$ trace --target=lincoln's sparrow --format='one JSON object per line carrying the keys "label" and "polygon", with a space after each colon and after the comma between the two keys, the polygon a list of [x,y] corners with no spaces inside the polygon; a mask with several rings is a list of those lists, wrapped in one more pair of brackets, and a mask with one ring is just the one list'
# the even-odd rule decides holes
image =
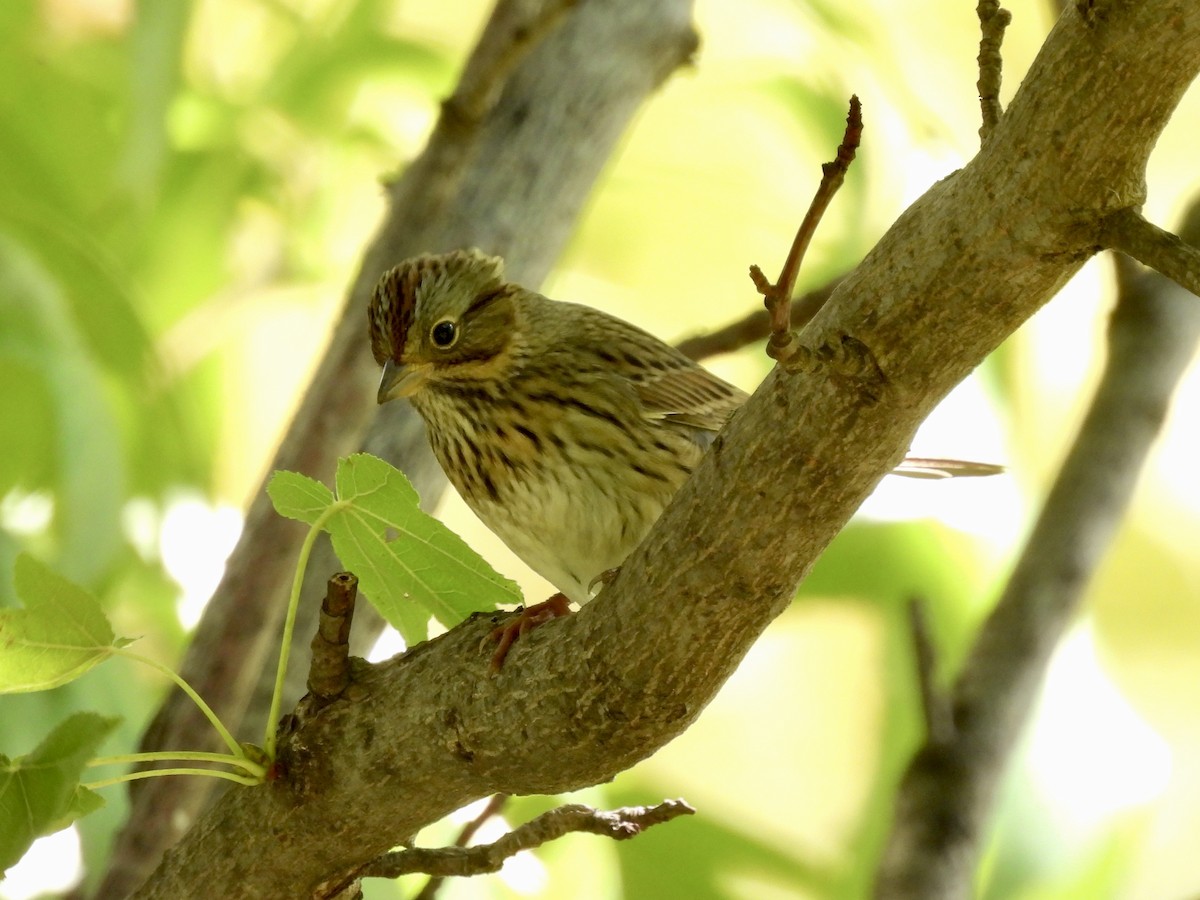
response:
{"label": "lincoln's sparrow", "polygon": [[[471,250],[411,258],[382,276],[368,308],[373,357],[384,367],[377,401],[407,396],[426,423],[434,453],[451,482],[474,512],[523,560],[573,602],[584,604],[595,577],[617,566],[637,546],[746,395],[645,331],[590,307],[553,300],[503,280],[502,261]],[[567,605],[559,598],[550,611],[563,612]],[[940,461],[919,461],[922,472]]]}

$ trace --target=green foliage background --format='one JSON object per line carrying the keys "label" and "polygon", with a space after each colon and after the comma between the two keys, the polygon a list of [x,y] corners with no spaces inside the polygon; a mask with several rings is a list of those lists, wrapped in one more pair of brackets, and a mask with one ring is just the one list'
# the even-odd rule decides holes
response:
{"label": "green foliage background", "polygon": [[[180,655],[187,631],[176,610],[182,589],[163,564],[168,514],[186,500],[241,507],[260,479],[383,206],[379,182],[415,154],[487,10],[478,0],[4,0],[0,23],[0,604],[12,605],[11,560],[24,547],[98,593],[121,634],[143,635],[141,650],[169,662]],[[512,896],[523,883],[547,897],[862,897],[887,823],[892,786],[919,734],[901,607],[914,592],[928,598],[947,678],[962,658],[1077,420],[1096,368],[1109,287],[1105,265],[1095,264],[990,363],[921,452],[1005,458],[1015,473],[976,493],[951,485],[891,490],[845,533],[698,725],[664,752],[587,797],[599,804],[644,803],[680,793],[702,812],[617,847],[587,836],[561,841],[509,876],[451,884],[446,897]],[[649,106],[606,175],[548,292],[621,313],[666,337],[687,335],[742,315],[757,303],[744,272],[751,262],[775,269],[841,130],[848,93],[862,96],[867,125],[862,154],[819,234],[802,279],[812,285],[848,268],[927,185],[969,159],[976,142],[973,5],[930,0],[907,4],[706,0],[697,6],[703,51]],[[1158,735],[1157,753],[1111,756],[1096,686],[1081,688],[1065,709],[1096,713],[1073,753],[1105,763],[1082,808],[1040,774],[1033,752],[1012,776],[979,885],[985,897],[1164,897],[1196,892],[1200,869],[1187,836],[1200,832],[1200,729],[1193,694],[1200,677],[1200,565],[1194,552],[1200,495],[1190,464],[1200,449],[1195,427],[1176,414],[1131,518],[1092,590],[1085,633],[1111,684]],[[26,754],[73,709],[124,717],[105,752],[131,747],[166,686],[117,662],[51,693],[0,699],[0,753]],[[1168,227],[1198,182],[1185,127],[1174,127],[1154,157],[1147,214]],[[1048,4],[1019,4],[1005,46],[1008,97],[1051,23]],[[120,791],[108,789],[109,807],[80,822],[87,872],[99,872],[123,808]],[[450,500],[445,516],[533,594],[542,589]],[[721,374],[751,388],[767,369],[760,351],[712,362]],[[1139,802],[1099,803],[1131,770],[1158,786]],[[222,561],[198,531],[186,551],[214,573]],[[534,797],[514,802],[512,820],[530,817],[550,801]],[[1191,378],[1176,408],[1195,408],[1200,379]],[[1195,120],[1198,99],[1189,97],[1176,122]],[[431,844],[454,830],[449,824],[422,838]]]}

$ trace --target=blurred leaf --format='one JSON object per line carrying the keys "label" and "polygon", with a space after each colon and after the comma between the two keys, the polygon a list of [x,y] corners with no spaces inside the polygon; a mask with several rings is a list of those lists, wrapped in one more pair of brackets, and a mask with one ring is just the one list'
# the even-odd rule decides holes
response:
{"label": "blurred leaf", "polygon": [[183,41],[193,5],[186,0],[163,3],[158,0],[138,0],[131,38],[129,75],[130,115],[124,134],[124,145],[114,171],[116,184],[133,198],[135,208],[148,211],[157,192],[160,177],[169,152],[166,129],[167,111],[178,89]]}
{"label": "blurred leaf", "polygon": [[294,472],[275,472],[267,490],[279,514],[314,524],[331,506],[336,510],[323,524],[343,565],[358,576],[361,588],[383,616],[412,644],[426,638],[428,615],[451,627],[474,612],[490,610],[502,604],[520,603],[521,596],[515,584],[499,575],[460,538],[440,522],[419,509],[419,498],[403,473],[370,454],[356,454],[339,461],[336,477],[337,499],[320,483]]}
{"label": "blurred leaf", "polygon": [[0,45],[0,70],[5,73],[5,91],[0,92],[0,146],[4,151],[4,166],[0,167],[0,196],[4,210],[29,203],[81,216],[108,191],[108,179],[103,177],[116,153],[111,121],[125,71],[118,41],[98,40],[62,47],[60,37],[44,34],[36,16],[17,32],[5,31],[5,39]]}
{"label": "blurred leaf", "polygon": [[[37,745],[44,736],[49,723],[58,722],[81,710],[89,710],[119,719],[119,724],[109,735],[107,744],[120,752],[137,747],[145,726],[170,688],[169,682],[147,667],[116,663],[96,666],[84,677],[48,691],[0,695],[0,753],[16,756]],[[107,802],[102,809],[74,823],[80,839],[85,871],[97,875],[105,871],[114,833],[124,822],[128,814],[129,794],[125,789],[102,791]],[[166,646],[155,626],[146,626],[145,653],[164,660],[178,658],[170,645]],[[131,609],[123,609],[118,602],[109,620],[136,621],[141,629],[143,620]],[[165,618],[174,610],[171,602],[155,612],[159,618]],[[159,602],[156,594],[137,597],[149,605]],[[180,631],[177,619],[172,629]]]}
{"label": "blurred leaf", "polygon": [[[1153,726],[1165,733],[1178,732],[1196,708],[1194,687],[1200,677],[1200,591],[1195,572],[1162,535],[1131,522],[1121,530],[1089,589],[1092,628],[1103,656],[1105,671]],[[1188,538],[1183,538],[1178,546],[1190,546]],[[1164,684],[1163,672],[1173,673]]]}
{"label": "blurred leaf", "polygon": [[0,401],[27,417],[19,420],[33,435],[26,452],[40,448],[52,435],[49,458],[37,462],[22,454],[13,459],[0,455],[0,490],[19,484],[29,488],[52,487],[56,499],[55,524],[60,540],[61,567],[83,581],[92,579],[107,566],[120,543],[119,514],[124,492],[123,461],[118,430],[102,387],[104,379],[91,358],[68,311],[62,287],[38,259],[0,232],[0,349],[0,367],[25,373],[25,381],[6,384],[4,393],[22,394],[26,388],[49,400],[48,409],[36,410],[18,396]]}
{"label": "blurred leaf", "polygon": [[883,523],[855,520],[841,532],[817,562],[800,587],[798,598],[812,596],[865,598],[886,608],[901,608],[914,596],[924,599],[943,677],[951,678],[961,662],[993,588],[991,577],[982,569],[974,539],[934,522]]}
{"label": "blurred leaf", "polygon": [[20,485],[29,490],[50,484],[53,479],[54,446],[53,397],[41,375],[44,363],[31,349],[11,340],[0,329],[0,385],[13,387],[0,388],[0,421],[14,424],[5,430],[3,452],[0,456],[0,496]]}
{"label": "blurred leaf", "polygon": [[1017,768],[1008,774],[1001,787],[997,814],[989,829],[986,861],[977,880],[976,895],[983,900],[1106,900],[1123,896],[1122,887],[1154,824],[1154,807],[1128,809],[1095,816],[1088,823],[1055,817],[1063,810],[1052,805],[1031,778],[1031,771],[1017,760]]}
{"label": "blurred leaf", "polygon": [[807,13],[816,18],[820,29],[856,43],[866,43],[865,35],[869,31],[864,26],[862,13],[858,11],[858,7],[828,0],[805,0],[798,4]]}
{"label": "blurred leaf", "polygon": [[55,210],[40,209],[18,217],[9,209],[0,214],[0,228],[8,232],[13,242],[25,247],[61,287],[67,313],[87,351],[100,364],[138,388],[143,385],[152,350],[152,341],[140,318],[136,292],[127,275],[91,229]]}
{"label": "blurred leaf", "polygon": [[96,792],[80,785],[76,786],[75,796],[69,806],[67,815],[58,823],[54,830],[59,830],[68,826],[74,821],[100,809],[106,805],[104,798]]}
{"label": "blurred leaf", "polygon": [[1106,827],[1079,861],[1053,889],[1031,892],[1029,896],[1037,898],[1054,898],[1058,900],[1100,900],[1107,897],[1119,897],[1132,864],[1137,857],[1148,830],[1147,817],[1135,813],[1127,816],[1118,816]]}
{"label": "blurred leaf", "polygon": [[267,100],[315,133],[327,133],[332,123],[345,123],[355,94],[364,83],[378,80],[387,71],[398,71],[424,84],[435,96],[450,89],[454,63],[446,54],[427,44],[389,34],[385,21],[393,14],[393,3],[389,0],[385,3],[365,2],[354,3],[349,14],[337,22],[305,23],[299,30],[299,39],[293,42],[289,52],[274,69],[264,92]]}
{"label": "blurred leaf", "polygon": [[88,592],[51,571],[27,553],[16,559],[14,580],[17,594],[26,608],[0,610],[0,693],[47,690],[75,679],[110,655],[111,650],[129,644],[129,639],[117,639],[97,601]]}
{"label": "blurred leaf", "polygon": [[126,236],[137,245],[139,283],[146,297],[152,300],[144,312],[150,329],[155,333],[176,322],[184,313],[208,301],[228,285],[228,258],[230,237],[234,232],[242,198],[259,190],[266,177],[261,165],[239,145],[174,154],[164,169],[159,206],[154,215],[153,229]]}
{"label": "blurred leaf", "polygon": [[96,747],[117,724],[117,720],[102,717],[93,713],[77,713],[54,729],[31,754],[13,759],[0,755],[0,874],[18,861],[36,838],[62,829],[78,818],[104,805],[101,797],[79,785],[79,777],[87,761],[94,756]]}

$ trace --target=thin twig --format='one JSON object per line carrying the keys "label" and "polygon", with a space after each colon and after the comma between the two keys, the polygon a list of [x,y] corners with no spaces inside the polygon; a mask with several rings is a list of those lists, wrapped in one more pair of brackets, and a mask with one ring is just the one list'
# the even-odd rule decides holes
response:
{"label": "thin twig", "polygon": [[981,36],[977,60],[979,71],[977,86],[981,106],[982,122],[979,132],[981,143],[986,143],[991,133],[1002,117],[1003,112],[999,98],[1002,80],[1002,63],[1001,49],[1004,33],[1012,18],[1010,11],[1000,7],[999,0],[979,0],[977,11],[981,29]]}
{"label": "thin twig", "polygon": [[468,876],[497,872],[508,858],[523,850],[529,850],[573,832],[591,833],[622,840],[637,836],[649,827],[669,821],[682,815],[692,815],[696,811],[683,800],[668,800],[651,807],[628,807],[606,812],[579,805],[567,805],[550,811],[517,828],[490,844],[466,848],[459,847],[434,849],[416,848],[390,853],[370,863],[356,874],[360,877],[394,878],[401,875],[421,872],[443,876]]}
{"label": "thin twig", "polygon": [[310,693],[323,705],[336,700],[350,683],[349,650],[349,638],[357,594],[358,578],[349,572],[342,572],[330,577],[322,605],[318,627],[311,644],[312,656],[307,685]]}
{"label": "thin twig", "polygon": [[[473,819],[464,825],[453,846],[460,848],[466,847],[477,832],[488,820],[500,813],[509,798],[507,794],[499,793],[492,796],[481,812]],[[432,900],[446,877],[434,874],[414,898],[414,900]]]}
{"label": "thin twig", "polygon": [[[762,310],[755,310],[745,316],[714,331],[689,337],[676,344],[676,348],[692,359],[697,361],[720,354],[734,352],[758,341],[765,340],[770,334],[770,317],[763,315]],[[790,323],[793,330],[799,332],[821,309],[845,276],[838,276],[825,284],[795,299],[791,305]]]}
{"label": "thin twig", "polygon": [[915,658],[915,666],[925,722],[927,743],[942,745],[950,741],[954,732],[954,725],[948,696],[936,685],[936,655],[929,629],[924,600],[914,597],[908,603],[908,617]]}
{"label": "thin twig", "polygon": [[[1123,253],[1154,269],[1194,294],[1200,295],[1200,250],[1191,243],[1150,223],[1136,209],[1126,208],[1110,214],[1101,226],[1101,241],[1103,246]],[[1180,232],[1186,234],[1195,229],[1190,220],[1198,214],[1193,210]]]}
{"label": "thin twig", "polygon": [[846,173],[860,143],[863,126],[861,115],[861,105],[856,94],[850,97],[846,128],[835,159],[822,165],[823,176],[805,217],[798,230],[778,279],[774,284],[770,283],[759,266],[750,266],[750,276],[756,288],[763,297],[769,316],[771,329],[767,347],[767,354],[786,367],[799,352],[795,336],[790,329],[790,301],[801,263],[817,227],[833,197],[842,184]]}
{"label": "thin twig", "polygon": [[1163,421],[1171,397],[1200,340],[1200,305],[1165,279],[1146,273],[1134,279],[1127,276],[1110,324],[1108,362],[1090,409],[1000,600],[982,628],[953,692],[954,734],[945,742],[926,741],[906,772],[897,797],[896,816],[877,880],[876,897],[888,900],[933,900],[970,896],[975,862],[997,785],[1055,647],[1077,608],[1087,584],[1124,513],[1143,463]]}

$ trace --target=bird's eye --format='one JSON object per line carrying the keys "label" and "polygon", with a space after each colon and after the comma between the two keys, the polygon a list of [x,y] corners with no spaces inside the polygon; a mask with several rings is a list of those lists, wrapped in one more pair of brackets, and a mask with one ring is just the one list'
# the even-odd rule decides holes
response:
{"label": "bird's eye", "polygon": [[455,341],[457,337],[457,330],[454,322],[446,319],[435,324],[430,332],[433,343],[438,347],[444,349],[449,348]]}

